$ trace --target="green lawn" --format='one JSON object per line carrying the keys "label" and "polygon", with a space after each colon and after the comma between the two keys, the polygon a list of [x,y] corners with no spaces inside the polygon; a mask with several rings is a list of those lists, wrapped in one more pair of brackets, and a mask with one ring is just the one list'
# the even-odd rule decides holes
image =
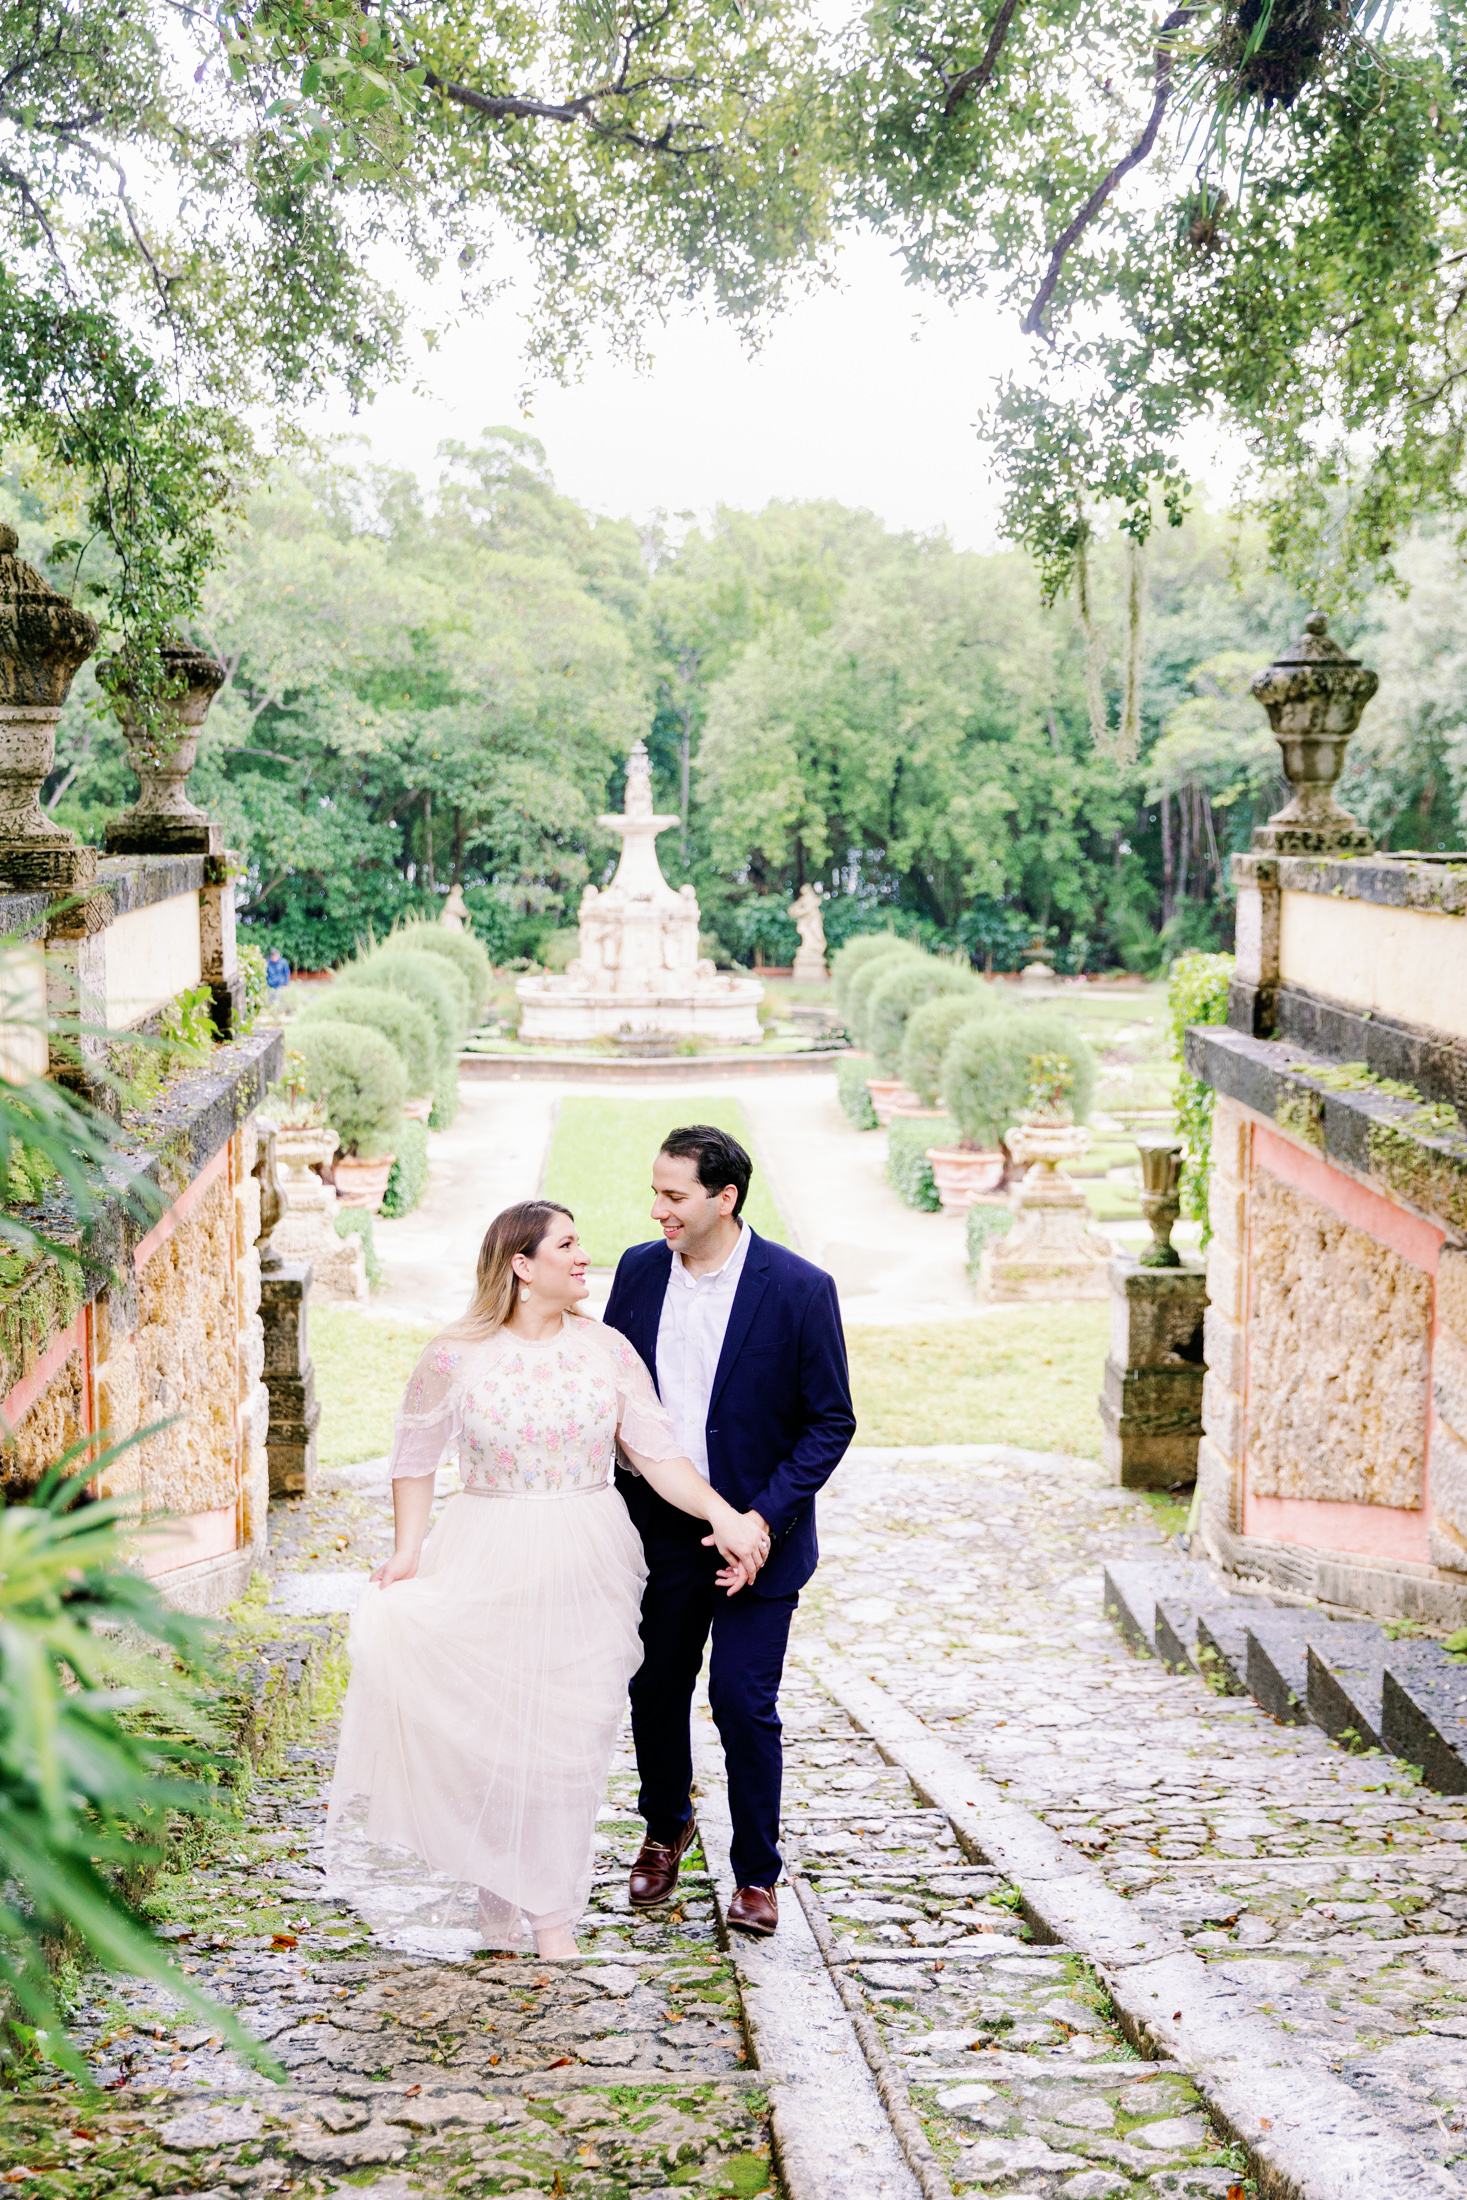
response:
{"label": "green lawn", "polygon": [[[858,1419],[857,1442],[869,1444],[999,1443],[1099,1457],[1098,1407],[1110,1312],[1104,1304],[998,1310],[977,1319],[885,1328],[855,1325],[846,1333]],[[310,1315],[310,1338],[322,1411],[318,1453],[323,1468],[335,1468],[382,1455],[390,1446],[392,1421],[418,1354],[434,1331],[427,1325],[379,1320],[346,1308],[322,1307]]]}
{"label": "green lawn", "polygon": [[976,1319],[884,1328],[853,1325],[846,1334],[858,1421],[857,1442],[875,1445],[1009,1443],[1029,1449],[1062,1451],[1096,1459],[1101,1454],[1098,1406],[1111,1312],[1106,1303],[1001,1309]]}
{"label": "green lawn", "polygon": [[754,1155],[755,1173],[744,1212],[759,1234],[788,1243],[788,1232],[760,1170],[757,1152],[741,1107],[735,1100],[695,1094],[662,1100],[570,1097],[560,1103],[546,1169],[545,1196],[564,1202],[575,1215],[580,1237],[594,1267],[613,1267],[628,1245],[653,1240],[661,1234],[650,1220],[650,1168],[661,1138],[675,1126],[705,1121],[729,1132]]}
{"label": "green lawn", "polygon": [[347,1307],[320,1306],[310,1309],[308,1335],[322,1411],[318,1440],[318,1460],[323,1468],[334,1469],[383,1455],[389,1450],[393,1420],[417,1357],[435,1331],[429,1325],[372,1318]]}

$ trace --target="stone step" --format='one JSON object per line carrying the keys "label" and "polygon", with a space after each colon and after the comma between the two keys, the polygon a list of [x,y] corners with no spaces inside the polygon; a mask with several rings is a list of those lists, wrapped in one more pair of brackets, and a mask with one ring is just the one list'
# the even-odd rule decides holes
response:
{"label": "stone step", "polygon": [[1306,1704],[1310,1715],[1330,1738],[1345,1747],[1360,1750],[1382,1747],[1382,1687],[1387,1661],[1394,1647],[1373,1622],[1328,1621],[1311,1630],[1307,1648]]}
{"label": "stone step", "polygon": [[1180,1560],[1112,1561],[1104,1569],[1103,1607],[1125,1639],[1146,1655],[1157,1656],[1156,1611],[1158,1598],[1170,1597],[1186,1601],[1200,1597],[1210,1586],[1206,1568]]}
{"label": "stone step", "polygon": [[1250,1615],[1245,1624],[1247,1646],[1246,1671],[1248,1689],[1263,1710],[1282,1724],[1302,1725],[1308,1723],[1307,1684],[1307,1646],[1310,1629],[1319,1625],[1318,1616],[1277,1610]]}
{"label": "stone step", "polygon": [[1390,1643],[1383,1677],[1381,1730],[1385,1749],[1422,1769],[1425,1784],[1441,1794],[1467,1794],[1467,1667],[1451,1660],[1437,1643]]}
{"label": "stone step", "polygon": [[[1236,1603],[1213,1592],[1204,1603],[1188,1604],[1166,1596],[1157,1605],[1157,1654],[1177,1672],[1197,1671],[1220,1696],[1247,1696],[1247,1627]],[[1182,1654],[1177,1660],[1167,1656],[1172,1647]]]}

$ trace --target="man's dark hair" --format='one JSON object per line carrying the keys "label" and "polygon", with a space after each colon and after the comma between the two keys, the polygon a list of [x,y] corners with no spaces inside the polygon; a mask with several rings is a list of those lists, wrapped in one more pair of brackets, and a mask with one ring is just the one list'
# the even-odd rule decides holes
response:
{"label": "man's dark hair", "polygon": [[711,1125],[693,1125],[672,1130],[664,1139],[660,1151],[671,1157],[689,1159],[695,1163],[699,1183],[705,1191],[715,1196],[730,1184],[736,1188],[737,1198],[733,1212],[736,1217],[741,1214],[751,1179],[753,1164],[746,1150],[727,1132]]}

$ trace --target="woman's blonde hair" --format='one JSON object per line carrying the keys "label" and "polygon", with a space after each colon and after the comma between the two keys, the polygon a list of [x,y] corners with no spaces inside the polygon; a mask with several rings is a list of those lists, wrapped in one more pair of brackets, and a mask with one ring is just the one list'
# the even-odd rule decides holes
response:
{"label": "woman's blonde hair", "polygon": [[487,1337],[506,1323],[514,1309],[519,1282],[512,1264],[517,1256],[533,1257],[553,1226],[553,1217],[562,1216],[574,1223],[573,1213],[561,1204],[545,1200],[530,1200],[508,1207],[495,1217],[485,1233],[478,1256],[475,1289],[466,1313],[445,1333],[478,1338]]}

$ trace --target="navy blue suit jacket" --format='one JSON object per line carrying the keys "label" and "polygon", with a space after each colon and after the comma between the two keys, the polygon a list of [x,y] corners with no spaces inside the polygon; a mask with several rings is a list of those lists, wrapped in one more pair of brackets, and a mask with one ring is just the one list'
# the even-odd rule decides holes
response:
{"label": "navy blue suit jacket", "polygon": [[[739,1511],[756,1510],[771,1528],[771,1554],[752,1587],[755,1595],[784,1596],[798,1591],[813,1574],[818,1560],[814,1497],[839,1463],[856,1432],[836,1289],[830,1275],[775,1243],[765,1240],[746,1225],[750,1240],[713,1382],[705,1437],[712,1486]],[[656,1338],[673,1255],[664,1240],[630,1247],[619,1261],[604,1321],[627,1337],[656,1379]],[[705,1526],[669,1506],[636,1477],[618,1478],[643,1537],[667,1514],[703,1535]]]}

